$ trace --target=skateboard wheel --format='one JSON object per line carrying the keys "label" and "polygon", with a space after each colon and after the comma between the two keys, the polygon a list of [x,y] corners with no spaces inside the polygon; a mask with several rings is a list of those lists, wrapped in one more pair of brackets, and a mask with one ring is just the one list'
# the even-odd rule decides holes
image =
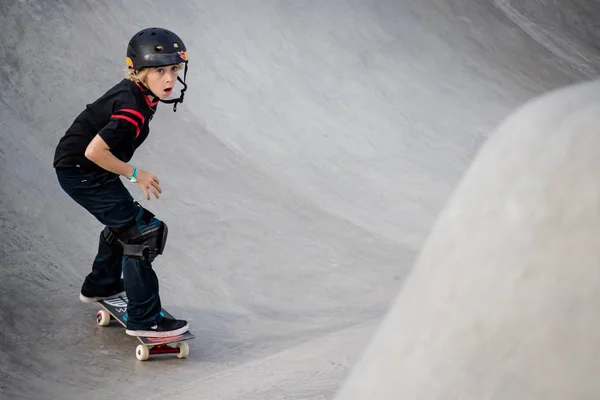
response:
{"label": "skateboard wheel", "polygon": [[189,345],[185,342],[181,342],[177,344],[178,349],[179,347],[179,352],[177,355],[177,357],[181,359],[186,358],[188,357],[189,353]]}
{"label": "skateboard wheel", "polygon": [[149,357],[149,350],[147,346],[141,344],[137,346],[136,351],[136,358],[141,361],[144,361],[148,359]]}
{"label": "skateboard wheel", "polygon": [[109,313],[107,311],[103,310],[99,310],[97,313],[97,321],[98,325],[103,326],[107,326],[110,322],[111,317]]}

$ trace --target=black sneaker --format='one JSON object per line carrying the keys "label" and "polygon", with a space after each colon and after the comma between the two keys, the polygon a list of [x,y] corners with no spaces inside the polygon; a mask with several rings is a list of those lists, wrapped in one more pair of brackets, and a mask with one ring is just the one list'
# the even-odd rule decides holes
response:
{"label": "black sneaker", "polygon": [[121,279],[118,287],[114,288],[110,291],[105,290],[102,292],[93,292],[83,286],[82,287],[79,297],[82,302],[87,303],[93,303],[102,300],[110,299],[125,296],[125,293],[123,279]]}
{"label": "black sneaker", "polygon": [[187,321],[183,320],[172,319],[164,317],[158,324],[146,329],[126,329],[126,334],[133,336],[156,337],[167,337],[180,335],[188,331],[189,327]]}

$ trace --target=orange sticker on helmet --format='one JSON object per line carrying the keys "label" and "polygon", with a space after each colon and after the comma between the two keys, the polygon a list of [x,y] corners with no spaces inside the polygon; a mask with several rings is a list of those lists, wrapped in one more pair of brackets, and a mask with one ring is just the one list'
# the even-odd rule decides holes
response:
{"label": "orange sticker on helmet", "polygon": [[126,63],[129,67],[133,67],[133,63],[131,59],[132,58],[126,57]]}
{"label": "orange sticker on helmet", "polygon": [[188,61],[188,55],[187,51],[182,51],[178,52],[178,53],[183,60]]}

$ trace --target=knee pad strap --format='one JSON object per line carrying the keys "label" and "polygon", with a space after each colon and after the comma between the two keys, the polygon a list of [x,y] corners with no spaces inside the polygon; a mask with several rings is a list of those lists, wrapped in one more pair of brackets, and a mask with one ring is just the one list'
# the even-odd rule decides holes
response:
{"label": "knee pad strap", "polygon": [[106,226],[101,233],[101,234],[106,242],[111,246],[115,245],[116,244],[120,244],[120,242],[118,238],[114,233],[112,229],[107,226]]}
{"label": "knee pad strap", "polygon": [[142,235],[139,239],[123,244],[124,255],[138,258],[150,261],[151,262],[159,255],[163,253],[166,244],[168,233],[168,227],[162,220],[158,229],[152,231]]}

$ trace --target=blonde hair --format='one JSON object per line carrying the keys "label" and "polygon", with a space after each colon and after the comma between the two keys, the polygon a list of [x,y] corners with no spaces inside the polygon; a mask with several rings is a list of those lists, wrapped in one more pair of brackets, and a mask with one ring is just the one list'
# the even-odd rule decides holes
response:
{"label": "blonde hair", "polygon": [[[128,68],[125,70],[126,74],[126,79],[127,79],[133,82],[137,82],[144,83],[145,79],[147,75],[153,67],[146,67],[137,71],[132,68]],[[177,67],[178,71],[181,71],[184,67],[184,63],[180,63]]]}
{"label": "blonde hair", "polygon": [[128,68],[126,71],[126,79],[133,82],[138,82],[143,83],[147,75],[150,71],[150,69],[148,68],[142,68],[141,70],[137,71],[132,68]]}

